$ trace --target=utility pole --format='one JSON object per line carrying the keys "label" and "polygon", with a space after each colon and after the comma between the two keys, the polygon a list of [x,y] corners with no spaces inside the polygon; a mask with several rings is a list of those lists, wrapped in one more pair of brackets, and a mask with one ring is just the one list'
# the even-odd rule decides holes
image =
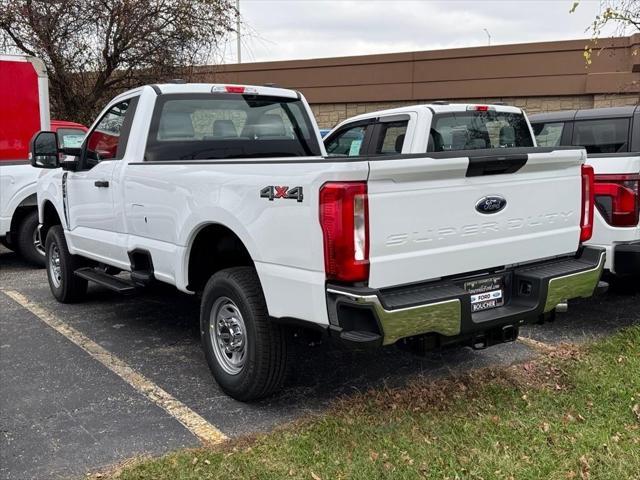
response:
{"label": "utility pole", "polygon": [[241,41],[240,18],[240,0],[236,0],[237,20],[237,63],[239,64],[242,62],[241,57]]}

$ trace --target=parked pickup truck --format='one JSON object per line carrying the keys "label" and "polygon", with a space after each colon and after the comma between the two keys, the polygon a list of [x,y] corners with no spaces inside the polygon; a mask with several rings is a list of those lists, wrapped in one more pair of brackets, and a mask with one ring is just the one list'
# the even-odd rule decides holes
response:
{"label": "parked pickup truck", "polygon": [[[290,326],[325,331],[352,346],[378,346],[422,340],[432,346],[461,342],[480,348],[517,338],[519,325],[537,320],[569,298],[592,296],[603,268],[604,250],[580,245],[590,237],[593,206],[591,169],[582,165],[586,155],[583,149],[534,148],[529,124],[520,109],[497,106],[420,106],[357,121],[363,137],[337,149],[344,156],[327,156],[308,104],[299,92],[271,87],[199,84],[166,84],[141,87],[118,96],[107,105],[89,131],[81,148],[61,148],[54,132],[41,132],[32,140],[32,165],[52,169],[38,179],[38,202],[52,294],[62,303],[82,300],[89,281],[123,292],[160,280],[184,292],[201,294],[201,337],[207,361],[222,390],[239,400],[252,400],[269,394],[281,386],[286,370]],[[327,143],[331,146],[345,127],[338,127]]]}
{"label": "parked pickup truck", "polygon": [[37,237],[38,217],[36,202],[36,183],[38,172],[30,167],[28,158],[29,142],[33,135],[40,130],[50,130],[48,84],[46,70],[41,60],[29,56],[0,54],[0,144],[0,243],[17,252],[27,261],[40,266],[44,266],[44,252]]}
{"label": "parked pickup truck", "polygon": [[640,277],[640,105],[632,106],[551,112],[533,115],[531,121],[539,145],[549,146],[568,145],[583,146],[587,152],[589,165],[594,168],[595,176],[594,192],[596,205],[593,236],[588,243],[606,248],[607,252],[605,268],[625,282],[637,282]]}
{"label": "parked pickup truck", "polygon": [[0,55],[0,92],[2,100],[0,104],[0,242],[6,247],[19,253],[23,259],[36,266],[43,267],[45,260],[44,251],[38,233],[38,214],[36,202],[36,183],[39,172],[30,167],[28,156],[30,139],[40,130],[50,130],[58,132],[58,137],[62,145],[72,146],[73,142],[82,142],[86,127],[77,123],[50,119],[47,72],[42,61],[33,57],[21,55]]}

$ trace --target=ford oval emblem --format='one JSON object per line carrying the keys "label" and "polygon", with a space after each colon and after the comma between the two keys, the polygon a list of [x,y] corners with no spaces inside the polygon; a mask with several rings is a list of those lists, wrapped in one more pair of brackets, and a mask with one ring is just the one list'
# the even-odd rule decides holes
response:
{"label": "ford oval emblem", "polygon": [[476,203],[475,207],[478,212],[484,214],[491,214],[496,213],[502,210],[506,207],[507,203],[506,199],[500,196],[494,195],[490,196],[486,196],[482,198]]}

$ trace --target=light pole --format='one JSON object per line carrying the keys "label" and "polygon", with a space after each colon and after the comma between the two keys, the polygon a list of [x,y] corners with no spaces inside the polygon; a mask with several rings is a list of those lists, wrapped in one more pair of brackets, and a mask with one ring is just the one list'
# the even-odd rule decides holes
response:
{"label": "light pole", "polygon": [[483,28],[483,29],[486,34],[488,38],[488,46],[492,45],[491,44],[491,36],[487,28]]}
{"label": "light pole", "polygon": [[240,0],[236,0],[237,20],[237,63],[240,64],[242,60],[241,59],[241,41],[240,20]]}

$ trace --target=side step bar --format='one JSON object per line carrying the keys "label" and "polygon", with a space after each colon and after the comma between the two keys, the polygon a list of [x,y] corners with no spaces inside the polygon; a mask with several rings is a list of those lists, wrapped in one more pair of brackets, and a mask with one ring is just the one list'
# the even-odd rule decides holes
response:
{"label": "side step bar", "polygon": [[382,344],[382,336],[378,334],[372,332],[364,331],[342,331],[339,336],[342,341],[350,344],[353,346],[357,345],[364,346],[378,346]]}
{"label": "side step bar", "polygon": [[133,293],[136,289],[135,284],[132,282],[109,274],[99,269],[88,267],[82,268],[75,271],[75,275],[104,287],[122,294],[128,294]]}

